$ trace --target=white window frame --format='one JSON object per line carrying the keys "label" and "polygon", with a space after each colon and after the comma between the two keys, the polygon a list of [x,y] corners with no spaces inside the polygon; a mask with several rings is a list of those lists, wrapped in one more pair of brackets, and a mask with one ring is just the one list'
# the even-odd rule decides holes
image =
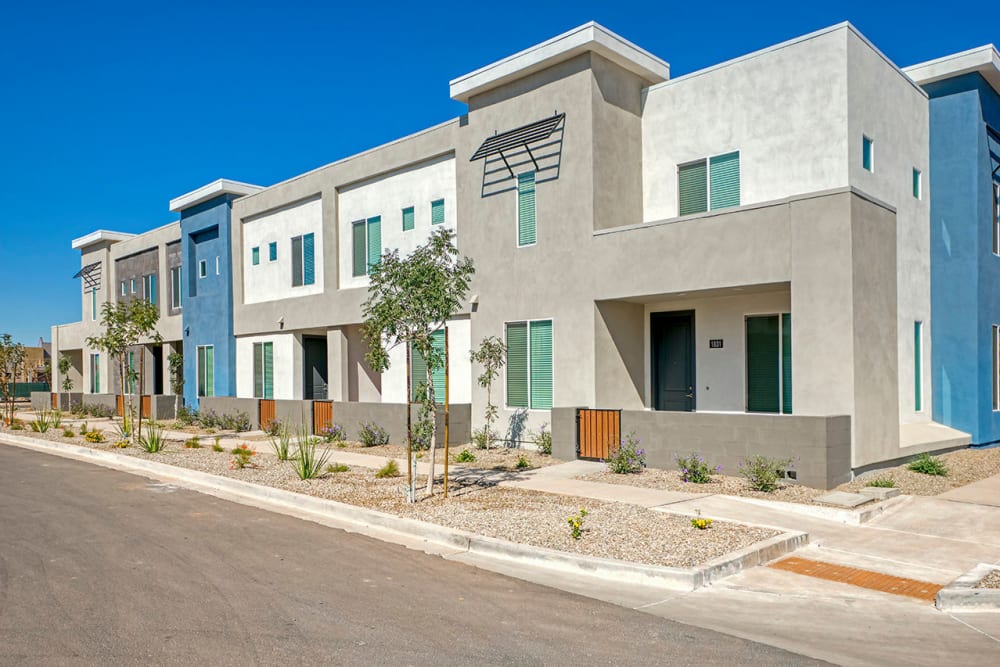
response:
{"label": "white window frame", "polygon": [[[875,172],[875,140],[866,134],[863,134],[862,159],[862,169],[871,173]],[[870,152],[870,168],[866,168],[864,165],[864,147],[866,141],[871,145]]]}
{"label": "white window frame", "polygon": [[136,280],[135,278],[131,278],[130,281],[130,292],[131,294],[135,294],[137,293],[137,289]]}
{"label": "white window frame", "polygon": [[126,281],[121,281],[120,291],[120,295],[124,297],[125,296],[127,296],[127,285]]}
{"label": "white window frame", "polygon": [[[555,389],[556,385],[555,370],[556,347],[555,326],[555,317],[538,317],[530,319],[509,320],[502,323],[504,335],[503,342],[506,349],[507,343],[507,328],[509,324],[526,324],[527,342],[527,361],[528,365],[527,372],[527,399],[528,407],[511,406],[507,405],[507,364],[505,355],[504,366],[503,401],[505,410],[526,410],[530,413],[539,413],[550,412],[555,406]],[[530,328],[531,322],[548,321],[552,323],[552,375],[553,407],[544,409],[531,408],[531,355]]]}
{"label": "white window frame", "polygon": [[[196,366],[195,391],[199,398],[210,398],[215,397],[215,379],[214,356],[214,344],[208,344],[206,345],[200,345],[196,347],[196,358],[195,356]],[[199,394],[200,369],[198,363],[201,357],[200,350],[209,348],[213,349],[213,381],[211,389],[212,394]],[[207,381],[206,383],[206,392],[207,390]]]}
{"label": "white window frame", "polygon": [[[743,206],[742,161],[742,151],[738,148],[732,148],[732,149],[709,155],[699,159],[690,160],[676,165],[676,170],[675,181],[677,185],[677,205],[678,217],[686,217],[694,215],[703,215],[715,211],[720,211],[730,209],[734,210]],[[728,155],[732,153],[738,153],[740,164],[739,178],[740,176],[740,200],[737,206],[713,209],[711,205],[711,159],[717,157]],[[698,213],[685,214],[684,216],[680,216],[680,182],[679,178],[681,168],[704,162],[706,169],[706,211]]]}
{"label": "white window frame", "polygon": [[215,259],[215,275],[220,275],[220,256],[217,255]]}

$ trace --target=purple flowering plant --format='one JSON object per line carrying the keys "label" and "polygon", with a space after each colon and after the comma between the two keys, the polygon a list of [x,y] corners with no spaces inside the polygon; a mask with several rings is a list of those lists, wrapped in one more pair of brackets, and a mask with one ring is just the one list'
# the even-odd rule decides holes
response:
{"label": "purple flowering plant", "polygon": [[689,483],[703,484],[712,482],[712,474],[720,474],[722,469],[721,465],[715,466],[714,470],[706,461],[704,457],[694,452],[688,457],[682,457],[675,454],[675,458],[682,482]]}
{"label": "purple flowering plant", "polygon": [[610,471],[619,474],[626,474],[639,473],[646,465],[645,450],[639,447],[640,441],[633,432],[629,432],[619,445],[613,447],[608,458],[604,462]]}

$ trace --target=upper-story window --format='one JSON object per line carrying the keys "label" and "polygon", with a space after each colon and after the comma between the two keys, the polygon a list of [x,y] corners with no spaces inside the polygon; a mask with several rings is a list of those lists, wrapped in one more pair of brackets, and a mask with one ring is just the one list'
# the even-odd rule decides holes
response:
{"label": "upper-story window", "polygon": [[372,267],[378,264],[381,256],[381,216],[376,216],[363,220],[359,220],[352,223],[352,275],[356,277],[367,275]]}
{"label": "upper-story window", "polygon": [[530,171],[518,175],[517,180],[517,246],[521,247],[533,245],[537,242],[536,221],[535,171]]}
{"label": "upper-story window", "polygon": [[137,282],[135,278],[131,278],[130,281],[130,290],[131,294],[136,294],[137,292]]}
{"label": "upper-story window", "polygon": [[862,157],[862,167],[869,172],[874,172],[874,140],[867,136],[863,136]]}
{"label": "upper-story window", "polygon": [[1000,256],[1000,183],[994,182],[992,189],[992,217],[993,239],[993,254]]}
{"label": "upper-story window", "polygon": [[126,296],[127,294],[127,288],[126,281],[121,281],[120,288],[120,295],[122,296]]}
{"label": "upper-story window", "polygon": [[143,276],[143,298],[151,304],[156,304],[156,274],[150,274]]}
{"label": "upper-story window", "polygon": [[922,173],[918,168],[913,168],[912,177],[912,191],[913,197],[919,200],[922,199],[923,184],[922,183]]}
{"label": "upper-story window", "polygon": [[741,193],[740,151],[726,153],[678,166],[678,188],[679,216],[688,215],[739,206]]}
{"label": "upper-story window", "polygon": [[203,259],[199,261],[199,278],[203,278],[207,277],[208,270],[207,269],[207,260]]}
{"label": "upper-story window", "polygon": [[293,237],[291,241],[292,265],[292,287],[315,284],[314,233]]}
{"label": "upper-story window", "polygon": [[269,262],[277,261],[277,242],[270,242],[268,248],[268,258]]}
{"label": "upper-story window", "polygon": [[445,223],[445,203],[444,199],[439,199],[431,202],[431,224],[433,225]]}
{"label": "upper-story window", "polygon": [[252,265],[259,265],[260,261],[260,247],[256,246],[252,248]]}
{"label": "upper-story window", "polygon": [[173,267],[170,269],[171,285],[171,308],[180,310],[182,302],[182,290],[181,267]]}
{"label": "upper-story window", "polygon": [[414,229],[415,225],[415,210],[413,206],[402,209],[402,231],[409,231]]}
{"label": "upper-story window", "polygon": [[97,288],[90,289],[91,301],[91,321],[97,321],[98,317],[97,292]]}
{"label": "upper-story window", "polygon": [[215,275],[220,275],[221,270],[220,267],[220,256],[216,256],[215,261]]}

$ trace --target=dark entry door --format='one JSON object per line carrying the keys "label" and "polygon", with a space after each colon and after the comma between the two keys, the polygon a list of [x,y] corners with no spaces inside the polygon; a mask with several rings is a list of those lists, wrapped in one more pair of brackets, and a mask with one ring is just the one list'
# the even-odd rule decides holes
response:
{"label": "dark entry door", "polygon": [[695,410],[694,343],[694,311],[651,314],[652,376],[653,407],[658,410],[673,411],[691,411]]}
{"label": "dark entry door", "polygon": [[153,395],[162,395],[164,392],[163,377],[164,373],[163,360],[163,347],[159,345],[152,347],[153,367]]}
{"label": "dark entry door", "polygon": [[304,399],[327,400],[327,342],[325,337],[303,337],[304,374]]}

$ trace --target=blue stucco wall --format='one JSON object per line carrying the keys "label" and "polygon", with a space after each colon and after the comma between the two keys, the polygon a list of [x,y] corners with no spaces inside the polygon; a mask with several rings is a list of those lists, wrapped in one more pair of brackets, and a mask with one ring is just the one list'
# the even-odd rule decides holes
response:
{"label": "blue stucco wall", "polygon": [[1000,98],[978,74],[971,74],[924,86],[930,96],[930,145],[932,364],[934,420],[970,433],[973,445],[1000,441],[1000,414],[992,409],[992,325],[1000,323],[1000,258],[992,253],[992,168],[985,124],[1000,129]]}
{"label": "blue stucco wall", "polygon": [[[182,302],[184,370],[184,401],[190,407],[198,407],[197,384],[197,346],[214,345],[215,396],[235,396],[235,341],[233,332],[232,273],[232,256],[230,246],[230,222],[232,195],[223,195],[186,210],[181,213],[181,230],[183,263],[182,276],[184,287]],[[207,277],[199,278],[199,262],[204,259],[207,264]],[[216,270],[216,258],[218,258],[218,274]]]}

